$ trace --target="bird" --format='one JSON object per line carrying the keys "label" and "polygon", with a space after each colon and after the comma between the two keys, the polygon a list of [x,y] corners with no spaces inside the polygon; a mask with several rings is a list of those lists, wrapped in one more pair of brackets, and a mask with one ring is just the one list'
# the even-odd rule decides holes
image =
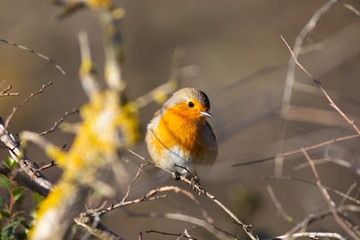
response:
{"label": "bird", "polygon": [[218,153],[217,141],[214,132],[205,117],[213,117],[209,112],[210,108],[210,102],[208,97],[203,91],[193,88],[183,88],[172,95],[154,115],[153,119],[149,122],[145,139],[149,153],[155,164],[171,172],[175,180],[179,180],[181,175],[192,180],[197,179],[196,182],[200,181],[200,176],[210,169],[217,157]]}

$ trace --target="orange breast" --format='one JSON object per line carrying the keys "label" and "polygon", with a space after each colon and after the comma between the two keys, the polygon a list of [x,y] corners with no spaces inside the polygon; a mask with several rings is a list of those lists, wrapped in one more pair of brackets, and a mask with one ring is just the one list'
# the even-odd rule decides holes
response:
{"label": "orange breast", "polygon": [[199,114],[195,116],[193,113],[186,111],[187,106],[177,105],[177,106],[167,109],[166,113],[162,116],[160,120],[156,129],[154,129],[154,134],[157,136],[152,139],[152,143],[155,148],[156,152],[161,153],[165,149],[172,149],[175,147],[179,147],[183,152],[185,156],[189,154],[194,158],[200,157],[203,153],[205,149],[205,144],[203,134],[205,123],[205,117]]}

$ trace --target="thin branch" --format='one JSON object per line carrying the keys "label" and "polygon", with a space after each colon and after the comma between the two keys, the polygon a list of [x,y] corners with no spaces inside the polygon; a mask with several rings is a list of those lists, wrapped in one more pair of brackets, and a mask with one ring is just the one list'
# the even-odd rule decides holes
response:
{"label": "thin branch", "polygon": [[75,108],[73,108],[72,111],[69,112],[65,112],[65,113],[59,120],[55,122],[53,126],[49,129],[40,133],[39,132],[39,136],[41,136],[55,131],[58,130],[58,126],[65,120],[65,118],[73,114],[78,114],[79,112],[79,110]]}
{"label": "thin branch", "polygon": [[[325,13],[339,1],[337,0],[330,0],[318,9],[306,24],[297,37],[292,51],[294,58],[297,59],[300,53],[301,48],[305,39],[309,33],[315,28],[317,23],[321,17]],[[291,98],[293,85],[295,81],[295,64],[290,58],[288,65],[288,70],[287,74],[285,87],[283,99],[283,107],[281,112],[283,116],[287,114],[287,110],[290,105]]]}
{"label": "thin branch", "polygon": [[128,211],[127,211],[131,216],[140,217],[161,218],[176,220],[182,221],[194,224],[202,227],[207,230],[218,238],[221,239],[234,239],[234,236],[228,236],[228,233],[225,233],[217,228],[211,224],[201,219],[187,215],[176,213],[172,213],[154,212],[138,214],[139,213],[132,213]]}
{"label": "thin branch", "polygon": [[66,74],[64,70],[57,64],[51,59],[45,55],[38,52],[34,50],[21,45],[11,41],[5,39],[1,39],[0,37],[0,42],[3,42],[11,45],[21,49],[32,53],[44,59],[49,62],[54,66],[64,75]]}
{"label": "thin branch", "polygon": [[[300,233],[295,233],[290,236],[288,235],[276,236],[278,237],[272,238],[273,239],[287,239],[290,237],[296,238],[303,237],[307,237],[312,239],[325,238],[333,238],[342,240],[346,240],[346,238],[337,233],[327,232],[302,232]],[[272,240],[271,239],[267,239],[270,240]]]}
{"label": "thin branch", "polygon": [[[189,229],[185,228],[184,231],[176,240],[180,240],[182,237],[186,237],[190,239],[191,240],[195,240],[195,238],[192,238],[192,237],[189,232]],[[191,231],[199,227],[196,226],[194,227],[193,227],[190,229]]]}
{"label": "thin branch", "polygon": [[[349,162],[342,159],[336,158],[330,156],[326,156],[328,157],[321,159],[313,160],[315,165],[316,164],[329,163],[329,162],[340,166],[345,167],[353,171],[359,176],[360,176],[360,168],[358,168],[353,164]],[[298,170],[302,168],[310,166],[309,165],[309,163],[303,163],[293,169]]]}
{"label": "thin branch", "polygon": [[331,106],[351,125],[360,136],[360,131],[356,125],[354,124],[353,120],[350,120],[346,115],[335,103],[322,86],[321,82],[313,77],[299,62],[294,52],[283,37],[282,35],[281,38],[286,45],[290,52],[294,60],[296,65],[297,65],[307,74],[309,78],[311,78],[314,82],[320,89],[328,100]]}
{"label": "thin branch", "polygon": [[[242,227],[247,235],[253,240],[257,240],[258,238],[253,235],[252,230],[252,226],[243,223],[238,219],[234,213],[233,213],[222,203],[213,195],[208,192],[198,184],[194,185],[192,181],[188,179],[184,176],[180,176],[181,180],[198,190],[199,192],[204,194],[209,198],[227,213],[234,221],[234,222]],[[148,160],[140,155],[129,149],[128,150],[128,151],[142,160],[151,164],[171,174],[173,174],[172,172],[155,164],[151,161]]]}
{"label": "thin branch", "polygon": [[[343,137],[335,138],[331,140],[330,140],[307,147],[294,150],[290,151],[280,154],[280,156],[285,157],[287,157],[296,154],[301,153],[303,148],[306,151],[314,150],[328,145],[349,140],[355,139],[360,137],[360,135],[356,134],[354,135],[350,135]],[[257,160],[233,164],[232,167],[242,166],[254,164],[268,161],[273,160],[276,158],[273,156],[271,157]]]}
{"label": "thin branch", "polygon": [[141,164],[131,184],[129,184],[128,189],[126,193],[121,202],[125,202],[128,198],[131,190],[135,182],[140,175],[142,171],[143,168],[149,164],[150,163],[143,163],[145,164]]}
{"label": "thin branch", "polygon": [[[349,199],[348,196],[349,198],[350,194],[355,187],[357,186],[357,182],[354,182],[348,189],[345,195],[339,204],[339,206],[341,206],[345,204],[345,201]],[[359,206],[360,204],[360,200],[354,199],[357,201],[355,201]]]}
{"label": "thin branch", "polygon": [[149,230],[145,232],[148,233],[155,233],[168,236],[177,236],[185,238],[195,240],[199,240],[195,238],[194,238],[190,236],[190,237],[185,235],[182,233],[170,233],[161,231],[153,230]]}
{"label": "thin branch", "polygon": [[[160,192],[173,191],[177,193],[181,193],[190,199],[199,207],[202,214],[202,215],[207,222],[212,223],[213,223],[213,221],[209,216],[206,211],[201,205],[199,201],[197,200],[193,194],[188,191],[187,191],[175,186],[165,186],[160,188],[149,191],[147,194],[142,197],[135,200],[129,202],[128,204],[132,204],[141,202],[152,197],[156,194]],[[104,210],[98,212],[100,216],[118,207],[120,207],[124,206],[125,202],[123,201],[116,205],[112,205],[111,207]]]}
{"label": "thin branch", "polygon": [[344,7],[352,12],[357,16],[359,17],[360,15],[360,11],[351,5],[349,4],[344,3],[344,5],[343,3]]}
{"label": "thin branch", "polygon": [[[283,176],[279,177],[273,176],[263,176],[262,179],[271,180],[285,180],[296,181],[312,185],[313,186],[317,186],[316,183],[303,179],[291,176]],[[344,201],[345,200],[349,200],[359,205],[360,205],[360,200],[356,199],[357,198],[352,197],[347,193],[343,193],[337,190],[323,185],[323,187],[327,189],[327,190],[336,194],[342,197]],[[355,183],[351,185],[353,186],[356,185],[356,181]],[[351,188],[350,186],[349,191]],[[343,204],[339,205],[340,206]]]}
{"label": "thin branch", "polygon": [[[295,41],[294,47],[293,51],[295,56],[295,60],[299,56],[301,48],[305,39],[310,31],[314,29],[318,21],[324,13],[326,13],[330,8],[336,4],[338,0],[330,0],[322,6],[317,10],[306,24],[297,37]],[[295,83],[295,63],[290,58],[288,65],[288,69],[286,77],[284,90],[282,102],[281,115],[285,119],[289,112],[290,108],[291,101],[294,83]],[[282,175],[284,158],[279,153],[275,158],[275,175],[278,176]],[[285,134],[287,125],[287,121],[283,121],[281,128],[279,132],[279,140],[280,138],[279,147],[279,152],[283,152],[283,148],[285,139]]]}
{"label": "thin branch", "polygon": [[113,204],[109,207],[105,209],[99,210],[98,213],[100,216],[105,214],[115,209],[130,205],[136,204],[145,201],[150,201],[159,199],[167,197],[169,195],[163,194],[165,195],[161,195],[152,197],[145,197],[147,198],[142,197],[137,199],[123,202],[120,202],[116,204]]}
{"label": "thin branch", "polygon": [[57,162],[56,164],[53,160],[52,162],[44,166],[37,169],[36,168],[36,172],[42,171],[46,169],[50,168],[57,165]]}
{"label": "thin branch", "polygon": [[269,185],[266,187],[271,199],[279,213],[287,222],[292,222],[293,220],[293,218],[286,213],[284,209],[281,205],[279,201],[278,201],[272,188]]}
{"label": "thin branch", "polygon": [[11,114],[7,117],[5,121],[5,125],[4,125],[6,129],[8,128],[11,121],[17,111],[32,98],[37,95],[43,92],[44,89],[49,86],[53,84],[53,83],[51,80],[50,82],[42,86],[37,92],[31,93],[29,97],[28,97],[16,107],[14,107]]}
{"label": "thin branch", "polygon": [[7,93],[10,89],[11,91],[12,85],[10,85],[2,91],[0,93],[0,97],[3,96],[17,96],[20,94],[18,93]]}
{"label": "thin branch", "polygon": [[340,217],[337,211],[335,203],[332,201],[326,189],[322,184],[318,173],[312,159],[310,157],[304,149],[302,152],[310,164],[316,180],[317,185],[321,192],[333,215],[336,221],[353,239],[357,239],[359,238],[343,221]]}

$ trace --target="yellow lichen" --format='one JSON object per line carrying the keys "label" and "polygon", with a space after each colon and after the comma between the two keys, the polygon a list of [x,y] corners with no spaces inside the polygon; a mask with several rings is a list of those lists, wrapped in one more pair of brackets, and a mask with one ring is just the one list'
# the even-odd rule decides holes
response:
{"label": "yellow lichen", "polygon": [[89,0],[88,2],[91,7],[99,8],[110,9],[112,6],[112,1],[110,0]]}

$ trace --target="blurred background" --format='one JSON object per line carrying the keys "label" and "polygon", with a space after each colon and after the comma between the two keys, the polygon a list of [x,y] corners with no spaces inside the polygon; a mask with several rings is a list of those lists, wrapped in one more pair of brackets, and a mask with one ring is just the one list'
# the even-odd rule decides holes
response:
{"label": "blurred background", "polygon": [[[218,138],[219,150],[218,158],[211,171],[202,177],[202,185],[233,211],[245,223],[252,224],[256,234],[269,237],[283,234],[311,214],[328,210],[327,205],[316,186],[296,181],[263,179],[274,174],[274,161],[266,161],[259,164],[231,167],[235,164],[271,157],[278,153],[297,149],[355,133],[351,127],[339,116],[309,78],[300,69],[296,71],[296,85],[293,94],[291,104],[298,107],[286,122],[285,136],[280,140],[280,131],[283,121],[279,115],[290,53],[280,38],[281,34],[292,47],[296,37],[316,10],[327,1],[254,0],[250,1],[229,0],[225,1],[205,0],[188,1],[180,0],[126,1],[115,1],[115,6],[124,8],[126,15],[122,25],[125,48],[125,72],[128,96],[132,99],[139,97],[168,80],[171,73],[172,55],[175,49],[182,49],[185,54],[183,60],[184,67],[190,66],[191,74],[182,79],[179,87],[196,87],[206,92],[210,99],[213,118],[209,120]],[[47,1],[1,0],[0,5],[0,37],[28,47],[47,55],[67,72],[64,76],[48,62],[32,54],[0,42],[0,76],[1,90],[12,84],[12,92],[20,92],[18,97],[1,97],[0,102],[0,115],[4,120],[18,104],[49,81],[55,82],[40,95],[34,98],[17,113],[8,130],[15,134],[25,130],[41,132],[50,128],[65,112],[82,106],[87,100],[79,82],[78,73],[80,61],[78,33],[84,31],[88,32],[93,57],[101,80],[104,73],[103,31],[96,12],[84,9],[59,19],[61,9]],[[359,103],[360,75],[360,18],[343,4],[349,4],[359,11],[360,1],[349,0],[340,2],[321,18],[315,29],[305,41],[306,48],[299,59],[311,74],[320,81],[341,109],[357,123],[360,113]],[[144,232],[150,230],[178,233],[193,226],[187,223],[166,220],[131,217],[122,209],[113,211],[105,217],[104,223],[125,239],[135,239],[140,231],[144,233],[143,239],[174,239],[167,236]],[[138,213],[155,211],[174,212],[201,216],[195,204],[179,195],[171,194],[168,198],[132,206],[127,209]],[[359,183],[359,176],[353,170],[330,163],[316,165],[323,184],[345,193],[353,182]],[[359,168],[359,138],[335,144],[309,152],[312,159],[337,158],[347,161]],[[175,185],[188,189],[187,185],[173,181],[153,167],[147,167],[139,179],[130,198],[140,196],[156,186]],[[136,172],[141,161],[130,155],[124,155],[122,163],[126,170],[128,178],[116,176],[110,170],[105,180],[119,191],[113,201],[123,198],[123,191]],[[215,225],[241,237],[244,232],[220,208],[203,196],[198,196],[201,202],[215,221]],[[302,154],[285,157],[283,174],[315,182],[311,168],[301,165],[307,162]],[[310,231],[331,231],[346,235],[330,216],[329,217],[310,226]],[[294,219],[290,222],[285,220],[279,215],[266,190],[268,184],[272,187],[277,198],[287,213]],[[141,110],[142,133],[145,133],[146,125],[160,105],[153,103]],[[26,154],[40,165],[51,162],[37,146],[30,146]],[[73,141],[73,135],[59,131],[45,136],[59,146]],[[43,173],[55,182],[62,173],[59,169],[53,168]],[[144,143],[140,142],[134,150],[142,156],[149,157]],[[200,239],[210,239],[204,230],[196,229],[191,234]],[[81,120],[79,116],[70,116],[67,121],[75,123]],[[359,189],[357,185],[350,195],[359,198]],[[338,204],[342,198],[332,194],[334,201]],[[4,148],[0,153],[3,159],[8,155]]]}

